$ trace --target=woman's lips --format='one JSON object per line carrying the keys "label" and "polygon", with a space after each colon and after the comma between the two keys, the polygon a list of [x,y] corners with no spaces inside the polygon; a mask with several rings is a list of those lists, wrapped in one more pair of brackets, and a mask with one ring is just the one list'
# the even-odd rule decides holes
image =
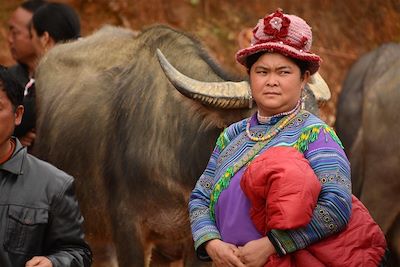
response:
{"label": "woman's lips", "polygon": [[264,92],[263,95],[280,95],[280,93],[276,92]]}

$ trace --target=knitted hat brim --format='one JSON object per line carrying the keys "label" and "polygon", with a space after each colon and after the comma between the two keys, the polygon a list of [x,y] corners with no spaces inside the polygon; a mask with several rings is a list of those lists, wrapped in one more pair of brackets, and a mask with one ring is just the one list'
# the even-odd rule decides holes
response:
{"label": "knitted hat brim", "polygon": [[308,52],[301,51],[294,48],[288,45],[282,43],[272,42],[267,42],[258,44],[239,50],[236,54],[236,59],[238,62],[246,67],[246,58],[249,56],[262,51],[269,52],[275,52],[291,58],[295,58],[308,63],[308,69],[311,75],[317,72],[320,66],[321,59],[318,55]]}

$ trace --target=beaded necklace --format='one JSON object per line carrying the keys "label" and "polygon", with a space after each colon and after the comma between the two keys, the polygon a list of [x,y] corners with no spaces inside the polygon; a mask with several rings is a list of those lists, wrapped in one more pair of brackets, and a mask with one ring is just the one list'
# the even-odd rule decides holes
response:
{"label": "beaded necklace", "polygon": [[291,114],[292,113],[300,106],[302,102],[299,100],[296,104],[296,106],[292,109],[288,111],[279,113],[279,114],[274,115],[270,116],[261,116],[258,110],[257,114],[258,123],[263,124],[269,123],[273,118],[275,118]]}
{"label": "beaded necklace", "polygon": [[259,137],[253,136],[250,132],[250,124],[251,118],[248,119],[246,125],[246,134],[249,139],[256,142],[263,141],[270,139],[276,135],[296,116],[299,111],[300,102],[298,102],[295,108],[292,110],[275,115],[270,118],[275,117],[276,117],[285,115],[286,116],[282,119],[263,136]]}

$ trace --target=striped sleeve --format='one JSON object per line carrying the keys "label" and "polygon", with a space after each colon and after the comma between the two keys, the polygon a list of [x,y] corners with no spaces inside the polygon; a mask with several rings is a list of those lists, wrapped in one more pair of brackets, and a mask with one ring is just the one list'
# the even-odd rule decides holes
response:
{"label": "striped sleeve", "polygon": [[316,139],[304,146],[305,151],[302,151],[316,174],[322,186],[317,205],[313,212],[313,216],[309,224],[303,228],[287,230],[275,229],[271,230],[268,235],[277,250],[278,254],[283,255],[305,248],[310,245],[341,231],[348,224],[351,214],[351,192],[350,165],[348,160],[334,131],[328,126],[324,126],[312,129],[316,134]]}
{"label": "striped sleeve", "polygon": [[212,154],[205,170],[198,180],[195,187],[192,191],[189,202],[189,211],[191,228],[196,250],[207,241],[214,239],[221,239],[220,234],[215,224],[214,220],[211,219],[209,207],[210,203],[210,197],[214,183],[214,177],[217,159],[220,151],[217,144]]}
{"label": "striped sleeve", "polygon": [[216,182],[218,180],[215,175],[217,167],[217,161],[221,153],[231,141],[245,129],[246,119],[235,123],[224,129],[216,141],[216,145],[210,158],[206,168],[200,177],[191,193],[189,201],[189,213],[192,233],[195,247],[197,254],[200,259],[208,259],[208,255],[205,255],[203,244],[212,239],[221,239],[221,236],[210,213],[210,197]]}

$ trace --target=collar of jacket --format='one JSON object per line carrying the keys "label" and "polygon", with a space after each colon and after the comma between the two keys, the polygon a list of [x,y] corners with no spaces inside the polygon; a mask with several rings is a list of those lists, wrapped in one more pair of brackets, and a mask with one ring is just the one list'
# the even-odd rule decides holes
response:
{"label": "collar of jacket", "polygon": [[27,152],[26,148],[22,146],[18,139],[14,137],[13,138],[16,143],[15,151],[13,153],[10,159],[4,163],[0,165],[0,170],[3,170],[14,174],[19,175],[23,174],[22,168],[25,155]]}

